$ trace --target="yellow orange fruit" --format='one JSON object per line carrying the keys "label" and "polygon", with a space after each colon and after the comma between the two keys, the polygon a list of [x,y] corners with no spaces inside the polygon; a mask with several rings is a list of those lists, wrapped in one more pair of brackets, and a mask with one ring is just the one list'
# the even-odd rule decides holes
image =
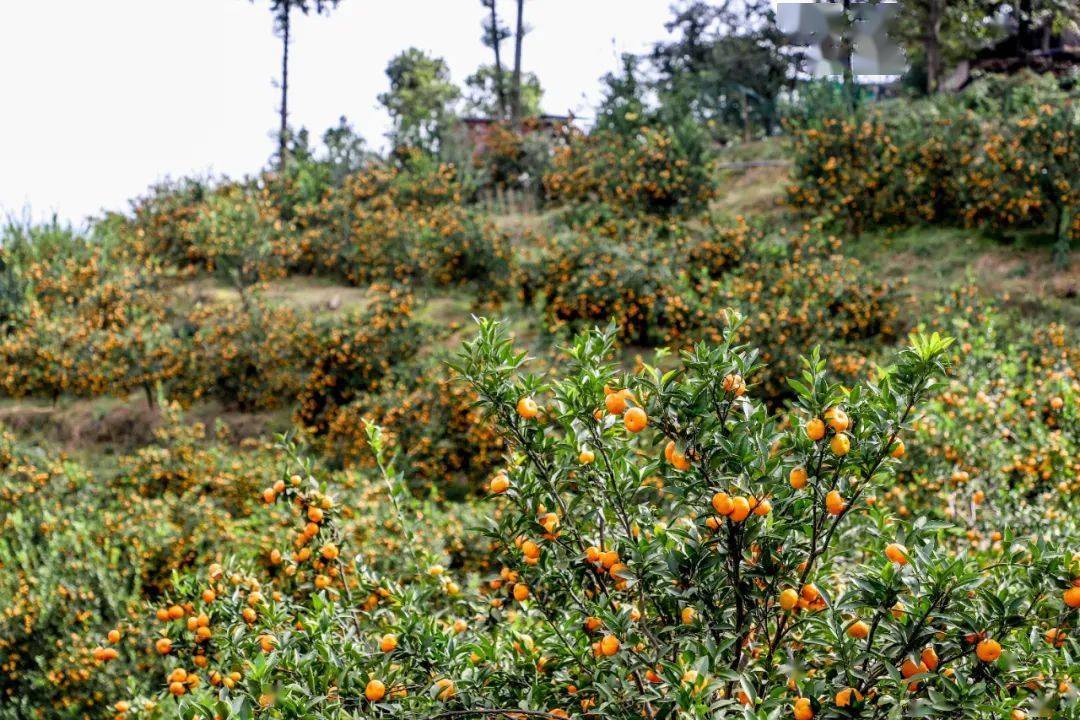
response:
{"label": "yellow orange fruit", "polygon": [[908,550],[903,544],[897,543],[889,543],[885,549],[885,555],[890,561],[899,565],[907,564],[908,560]]}
{"label": "yellow orange fruit", "polygon": [[538,416],[539,409],[535,401],[529,397],[523,397],[519,399],[516,408],[517,412],[520,417],[527,420],[533,419]]}
{"label": "yellow orange fruit", "polygon": [[504,474],[500,474],[493,478],[490,484],[490,491],[494,494],[501,494],[506,492],[509,488],[511,483],[508,477]]}
{"label": "yellow orange fruit", "polygon": [[367,684],[364,692],[366,699],[372,702],[377,702],[383,699],[386,693],[386,688],[383,682],[377,679],[371,679]]}
{"label": "yellow orange fruit", "polygon": [[991,638],[987,638],[978,643],[976,650],[976,654],[979,659],[984,662],[994,662],[1000,657],[1002,649],[999,643],[995,640]]}
{"label": "yellow orange fruit", "polygon": [[836,407],[828,409],[823,417],[830,427],[838,433],[843,432],[850,426],[850,421],[847,415],[843,409]]}
{"label": "yellow orange fruit", "polygon": [[523,583],[516,583],[513,587],[512,591],[514,599],[520,602],[523,601],[529,597],[529,589],[527,585]]}
{"label": "yellow orange fruit", "polygon": [[865,639],[869,634],[870,629],[868,624],[861,620],[858,620],[850,625],[846,631],[848,636],[857,639]]}
{"label": "yellow orange fruit", "polygon": [[785,611],[789,611],[796,607],[799,599],[799,595],[793,588],[786,588],[779,594],[779,604]]}
{"label": "yellow orange fruit", "polygon": [[748,499],[742,496],[737,496],[731,499],[732,505],[732,510],[729,518],[734,522],[739,523],[746,519],[750,513],[750,505]]}
{"label": "yellow orange fruit", "polygon": [[648,419],[647,415],[643,409],[639,407],[632,407],[625,412],[624,417],[624,425],[628,431],[635,433],[639,432],[645,428],[648,423]]}
{"label": "yellow orange fruit", "polygon": [[712,496],[711,504],[714,510],[719,514],[725,516],[730,515],[734,509],[734,505],[731,497],[726,492],[718,492]]}
{"label": "yellow orange fruit", "polygon": [[669,441],[665,447],[665,458],[672,466],[681,471],[685,471],[690,469],[690,464],[685,455],[678,450],[675,441]]}
{"label": "yellow orange fruit", "polygon": [[847,508],[847,503],[842,496],[837,490],[833,490],[826,494],[825,502],[826,508],[829,513],[833,515],[840,515]]}
{"label": "yellow orange fruit", "polygon": [[863,696],[859,691],[854,688],[845,688],[838,692],[835,697],[835,702],[837,706],[842,708],[850,706],[854,702],[860,702],[863,700]]}
{"label": "yellow orange fruit", "polygon": [[605,406],[608,413],[614,415],[619,415],[624,413],[627,408],[626,396],[621,391],[608,394],[605,398]]}
{"label": "yellow orange fruit", "polygon": [[898,459],[904,456],[906,452],[906,448],[904,442],[901,440],[897,440],[892,447],[890,454],[892,458]]}

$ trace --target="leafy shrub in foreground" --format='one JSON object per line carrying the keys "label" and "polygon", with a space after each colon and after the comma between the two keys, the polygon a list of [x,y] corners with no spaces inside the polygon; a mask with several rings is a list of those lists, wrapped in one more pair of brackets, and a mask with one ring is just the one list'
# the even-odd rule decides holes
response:
{"label": "leafy shrub in foreground", "polygon": [[[755,354],[726,335],[719,347],[699,346],[684,354],[682,366],[664,375],[650,368],[628,377],[609,364],[613,334],[585,335],[573,345],[567,374],[549,386],[523,371],[524,361],[496,325],[485,323],[456,364],[511,447],[507,470],[493,477],[489,532],[499,570],[478,587],[465,585],[422,546],[406,544],[395,576],[385,575],[352,549],[338,530],[347,512],[324,485],[299,473],[263,491],[267,501],[286,507],[297,537],[281,579],[264,579],[215,565],[179,586],[176,616],[161,608],[165,668],[155,697],[119,700],[128,716],[181,717],[258,713],[267,717],[453,717],[471,714],[550,717],[747,717],[846,718],[948,716],[1000,717],[1013,712],[1069,711],[1071,684],[1057,679],[1074,671],[1077,559],[1043,543],[1029,545],[1010,537],[1007,561],[987,564],[954,556],[941,523],[898,521],[879,508],[921,403],[940,383],[948,340],[918,336],[875,381],[844,390],[826,378],[825,363],[815,355],[794,384],[799,394],[789,417],[772,416],[754,396]],[[388,522],[416,532],[416,505],[382,457],[382,437],[373,429],[370,440],[391,491]]]}

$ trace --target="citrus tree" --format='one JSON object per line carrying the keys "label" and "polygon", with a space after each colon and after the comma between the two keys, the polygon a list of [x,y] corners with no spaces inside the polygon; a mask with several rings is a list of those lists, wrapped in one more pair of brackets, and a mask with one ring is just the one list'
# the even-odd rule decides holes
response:
{"label": "citrus tree", "polygon": [[173,597],[157,610],[162,632],[153,649],[164,661],[160,696],[119,700],[123,715],[307,718],[410,717],[772,718],[997,717],[1069,709],[1076,643],[1071,636],[1080,603],[1080,559],[1044,542],[1004,538],[1007,551],[993,558],[959,553],[946,525],[919,517],[902,522],[890,516],[878,498],[891,484],[920,404],[941,383],[950,339],[920,335],[871,381],[848,389],[831,382],[816,351],[791,385],[797,396],[787,413],[773,414],[754,396],[758,353],[735,341],[740,320],[733,318],[720,344],[687,350],[678,369],[625,374],[611,361],[615,331],[586,333],[572,344],[564,377],[549,382],[529,373],[501,325],[485,321],[454,364],[508,444],[507,466],[492,477],[480,577],[429,542],[439,531],[385,458],[381,431],[369,426],[369,441],[385,482],[384,526],[412,540],[389,555],[357,549],[342,530],[351,514],[308,461],[261,492],[264,503],[283,507],[282,526],[292,526],[292,548],[272,550],[270,572],[214,566],[176,582]]}

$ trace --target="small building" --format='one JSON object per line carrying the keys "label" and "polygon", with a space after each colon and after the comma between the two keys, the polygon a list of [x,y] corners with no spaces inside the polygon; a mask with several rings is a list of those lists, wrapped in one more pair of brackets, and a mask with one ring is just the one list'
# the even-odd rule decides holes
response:
{"label": "small building", "polygon": [[[465,128],[466,139],[473,152],[481,152],[486,146],[491,133],[495,127],[508,125],[509,121],[497,118],[477,117],[466,117],[461,120]],[[555,134],[563,128],[574,121],[574,116],[546,115],[537,116],[526,118],[521,121],[521,130],[527,134],[536,133]]]}

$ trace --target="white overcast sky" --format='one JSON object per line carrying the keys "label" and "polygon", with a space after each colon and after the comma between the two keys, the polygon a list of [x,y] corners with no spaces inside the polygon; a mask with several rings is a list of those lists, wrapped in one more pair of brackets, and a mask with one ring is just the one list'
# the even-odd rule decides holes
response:
{"label": "white overcast sky", "polygon": [[[104,209],[126,209],[127,200],[163,178],[195,173],[239,176],[259,170],[271,155],[278,97],[273,82],[280,68],[280,42],[274,35],[267,0],[51,0],[0,0],[0,218],[29,212],[37,220],[55,213],[77,224]],[[459,83],[491,54],[480,42],[482,9],[479,0],[344,0],[331,17],[299,17],[295,24],[290,77],[290,117],[294,126],[307,126],[316,137],[345,114],[372,145],[381,146],[388,121],[376,98],[387,86],[384,70],[391,56],[412,45],[446,58],[454,81]],[[670,0],[526,0],[526,23],[533,29],[526,39],[523,66],[538,75],[545,89],[544,111],[587,115],[600,94],[599,77],[616,67],[619,52],[642,50],[664,35]],[[499,0],[501,13],[510,22],[514,1]]]}

